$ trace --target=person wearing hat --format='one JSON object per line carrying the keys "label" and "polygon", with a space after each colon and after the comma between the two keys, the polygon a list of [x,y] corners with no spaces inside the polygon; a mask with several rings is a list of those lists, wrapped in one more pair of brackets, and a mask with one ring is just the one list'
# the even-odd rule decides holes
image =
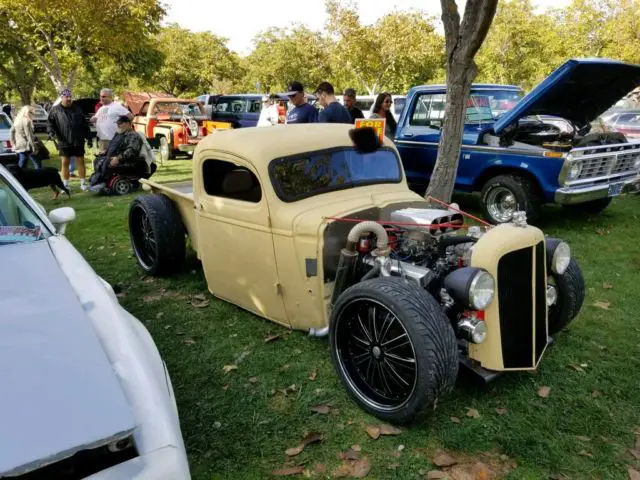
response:
{"label": "person wearing hat", "polygon": [[91,191],[99,191],[104,188],[114,169],[130,168],[133,170],[145,167],[143,158],[141,160],[142,141],[141,136],[133,130],[131,118],[127,115],[122,115],[116,119],[117,132],[113,137],[109,143],[105,154],[97,157],[94,162],[94,172],[91,177]]}
{"label": "person wearing hat", "polygon": [[81,107],[73,102],[71,89],[63,89],[60,94],[60,103],[52,107],[48,116],[48,124],[49,136],[55,139],[61,160],[61,167],[64,185],[69,188],[69,167],[70,157],[75,157],[82,190],[84,191],[88,189],[85,178],[86,172],[84,161],[84,145],[90,135],[90,127]]}
{"label": "person wearing hat", "polygon": [[364,114],[359,108],[355,106],[356,98],[356,91],[352,88],[348,88],[344,91],[343,98],[343,102],[345,107],[351,115],[352,121],[354,124],[356,119],[364,119]]}
{"label": "person wearing hat", "polygon": [[265,127],[279,124],[278,119],[279,115],[277,102],[280,100],[279,96],[275,94],[268,95],[270,96],[265,95],[262,99],[262,105],[259,118],[257,125],[259,127]]}
{"label": "person wearing hat", "polygon": [[289,84],[286,94],[289,98],[289,103],[294,106],[287,111],[286,124],[303,123],[313,123],[317,122],[318,112],[313,106],[306,102],[303,85],[299,82],[295,81]]}

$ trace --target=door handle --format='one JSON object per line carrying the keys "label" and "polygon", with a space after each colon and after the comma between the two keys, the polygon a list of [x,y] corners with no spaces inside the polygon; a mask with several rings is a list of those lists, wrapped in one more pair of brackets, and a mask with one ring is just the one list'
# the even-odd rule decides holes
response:
{"label": "door handle", "polygon": [[404,133],[403,136],[405,138],[410,138],[414,136],[414,134],[412,133]]}

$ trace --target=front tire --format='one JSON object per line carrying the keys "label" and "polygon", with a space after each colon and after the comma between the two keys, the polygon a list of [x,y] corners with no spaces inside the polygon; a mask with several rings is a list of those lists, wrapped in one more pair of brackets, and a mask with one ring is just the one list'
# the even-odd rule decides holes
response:
{"label": "front tire", "polygon": [[333,364],[340,379],[349,394],[361,408],[382,420],[398,424],[407,423],[426,410],[434,408],[438,400],[453,389],[458,374],[458,352],[456,338],[449,321],[437,301],[424,290],[399,278],[377,278],[362,282],[350,287],[341,294],[331,314],[329,337]]}
{"label": "front tire", "polygon": [[167,138],[161,135],[159,143],[160,157],[162,162],[164,162],[175,158],[175,154]]}
{"label": "front tire", "polygon": [[515,211],[525,211],[529,223],[533,222],[538,218],[541,199],[536,186],[532,180],[524,176],[515,174],[499,175],[488,180],[482,188],[481,199],[483,214],[486,219],[493,224],[497,224],[510,222]]}
{"label": "front tire", "polygon": [[549,307],[548,315],[549,335],[554,335],[569,325],[579,312],[583,304],[585,296],[585,288],[584,279],[580,268],[575,259],[572,257],[566,271],[561,275],[550,274],[549,279],[549,283],[555,286],[557,293],[557,299],[555,304]]}
{"label": "front tire", "polygon": [[145,272],[151,275],[166,275],[178,271],[184,263],[186,252],[185,229],[177,207],[169,198],[161,194],[142,195],[133,200],[129,212],[129,231],[134,254],[139,265]]}

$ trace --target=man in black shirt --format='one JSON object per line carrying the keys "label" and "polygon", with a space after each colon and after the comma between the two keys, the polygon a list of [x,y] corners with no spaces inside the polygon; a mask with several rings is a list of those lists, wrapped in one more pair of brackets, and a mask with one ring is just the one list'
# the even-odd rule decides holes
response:
{"label": "man in black shirt", "polygon": [[329,82],[322,82],[317,88],[315,93],[321,106],[324,108],[319,114],[318,117],[318,123],[353,123],[351,116],[346,108],[338,102],[335,96],[334,88]]}
{"label": "man in black shirt", "polygon": [[364,114],[360,109],[355,106],[356,98],[356,93],[353,88],[349,88],[344,91],[343,99],[344,105],[350,114],[354,124],[356,119],[364,119]]}

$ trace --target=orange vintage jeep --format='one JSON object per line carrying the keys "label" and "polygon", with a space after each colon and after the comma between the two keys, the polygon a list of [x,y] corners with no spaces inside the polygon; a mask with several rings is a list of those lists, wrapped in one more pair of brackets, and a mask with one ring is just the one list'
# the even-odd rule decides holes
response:
{"label": "orange vintage jeep", "polygon": [[226,122],[216,122],[208,120],[202,104],[196,100],[176,98],[166,95],[154,93],[128,93],[124,96],[129,108],[135,116],[133,123],[135,130],[144,133],[151,145],[159,149],[162,161],[172,159],[180,152],[192,155],[197,144],[214,129],[232,128],[231,124]]}

